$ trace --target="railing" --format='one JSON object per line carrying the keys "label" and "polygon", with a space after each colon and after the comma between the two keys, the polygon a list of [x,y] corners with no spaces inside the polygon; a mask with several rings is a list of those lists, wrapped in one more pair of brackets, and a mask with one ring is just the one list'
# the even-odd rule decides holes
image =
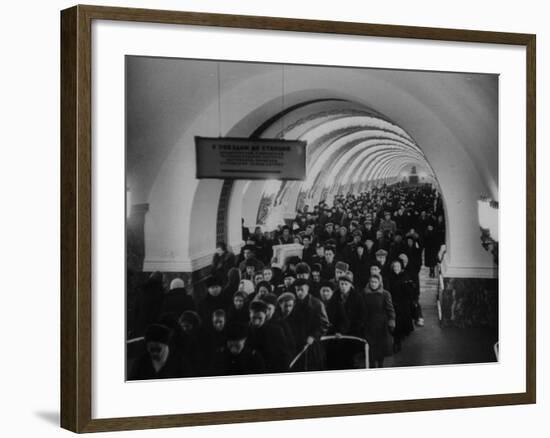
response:
{"label": "railing", "polygon": [[444,289],[444,281],[441,269],[441,265],[439,262],[436,267],[437,287],[436,302],[438,314],[438,319],[440,323],[442,320],[442,316],[441,295]]}
{"label": "railing", "polygon": [[[320,338],[320,342],[326,341],[337,340],[354,340],[360,342],[364,344],[365,362],[365,367],[367,370],[370,366],[369,361],[369,346],[368,342],[364,339],[359,337],[347,335],[330,335],[328,336],[323,336]],[[312,344],[306,344],[298,354],[294,358],[289,365],[289,369],[292,369],[293,367],[303,355],[307,353],[307,351]],[[126,341],[127,345],[135,344],[139,342],[144,341],[145,337],[141,336],[139,337],[131,338]]]}
{"label": "railing", "polygon": [[[359,337],[347,335],[331,335],[327,336],[323,336],[320,338],[320,342],[332,340],[353,340],[361,342],[364,344],[365,358],[365,368],[368,369],[370,365],[369,362],[369,346],[368,342],[364,339]],[[306,344],[302,349],[291,362],[289,365],[289,369],[292,369],[293,367],[303,355],[307,353],[307,351],[312,344]]]}
{"label": "railing", "polygon": [[436,302],[438,313],[438,319],[441,324],[443,314],[442,316],[441,297],[442,293],[444,289],[444,280],[442,272],[442,264],[444,257],[446,253],[446,245],[442,245],[439,252],[438,257],[438,262],[436,266],[437,289]]}

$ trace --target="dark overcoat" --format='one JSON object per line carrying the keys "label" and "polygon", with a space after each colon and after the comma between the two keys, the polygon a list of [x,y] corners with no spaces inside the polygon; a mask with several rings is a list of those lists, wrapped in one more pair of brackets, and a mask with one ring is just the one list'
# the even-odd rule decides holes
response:
{"label": "dark overcoat", "polygon": [[367,287],[364,293],[366,313],[365,337],[369,345],[369,351],[371,357],[378,360],[383,358],[392,354],[392,338],[389,327],[391,322],[395,323],[396,316],[390,293],[380,287],[376,291]]}
{"label": "dark overcoat", "polygon": [[308,347],[307,352],[304,357],[304,366],[309,370],[319,370],[323,369],[324,359],[324,354],[320,339],[327,332],[329,325],[328,317],[323,303],[318,299],[308,294],[304,300],[296,300],[295,306],[292,313],[286,318],[292,330],[296,344],[297,351],[301,351],[306,344],[307,338],[311,336],[315,339],[315,343]]}
{"label": "dark overcoat", "polygon": [[283,330],[279,325],[264,323],[263,327],[250,327],[249,335],[247,339],[247,345],[261,354],[265,362],[265,371],[274,373],[287,371],[292,359],[290,351],[285,338]]}
{"label": "dark overcoat", "polygon": [[396,313],[396,326],[394,332],[394,337],[400,339],[407,335],[414,330],[413,321],[413,310],[414,288],[414,283],[406,273],[403,271],[398,274],[392,272],[389,276],[388,288],[392,298],[392,302]]}

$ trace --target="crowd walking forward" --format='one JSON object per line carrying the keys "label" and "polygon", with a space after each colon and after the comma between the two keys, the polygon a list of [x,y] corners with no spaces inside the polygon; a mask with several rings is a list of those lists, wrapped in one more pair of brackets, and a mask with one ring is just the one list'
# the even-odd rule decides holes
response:
{"label": "crowd walking forward", "polygon": [[[368,363],[372,367],[383,367],[385,358],[399,352],[410,333],[425,324],[420,303],[421,288],[418,274],[424,265],[434,277],[441,246],[445,243],[445,221],[441,196],[432,185],[407,185],[400,183],[375,187],[360,193],[335,196],[330,204],[325,201],[301,207],[294,218],[272,230],[263,230],[258,226],[252,232],[243,226],[243,244],[238,254],[234,254],[224,241],[217,243],[207,280],[193,285],[193,294],[182,277],[170,278],[159,272],[152,272],[139,291],[131,320],[130,335],[143,338],[144,350],[133,359],[129,379],[151,379],[198,376],[274,373],[349,368]],[[302,257],[288,257],[283,266],[273,265],[273,246],[295,243],[303,244]],[[364,350],[345,340],[364,339],[368,345],[368,357],[364,357]],[[204,284],[204,293],[198,293],[200,284]]]}

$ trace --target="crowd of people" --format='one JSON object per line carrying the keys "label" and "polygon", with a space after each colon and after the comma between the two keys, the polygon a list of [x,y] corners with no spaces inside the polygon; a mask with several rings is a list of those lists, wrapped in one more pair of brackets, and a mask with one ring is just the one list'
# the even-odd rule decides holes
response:
{"label": "crowd of people", "polygon": [[[440,248],[445,241],[445,223],[440,193],[430,185],[411,186],[397,185],[376,187],[356,195],[335,196],[331,206],[321,201],[310,210],[307,206],[297,212],[295,219],[273,231],[263,232],[259,226],[252,232],[243,227],[244,246],[238,255],[232,253],[222,241],[218,243],[203,297],[188,295],[183,279],[174,278],[165,292],[162,273],[153,273],[143,287],[149,319],[144,329],[145,351],[134,362],[128,378],[135,379],[267,373],[307,370],[341,369],[356,366],[361,351],[338,339],[361,338],[369,344],[368,362],[370,367],[382,367],[385,358],[401,349],[402,342],[417,327],[422,327],[424,322],[419,300],[420,291],[419,272],[423,265],[429,268],[429,275],[434,276]],[[299,242],[303,247],[302,257],[288,257],[282,267],[273,266],[273,246]],[[150,296],[160,297],[153,306]],[[328,335],[332,341],[322,342]]]}

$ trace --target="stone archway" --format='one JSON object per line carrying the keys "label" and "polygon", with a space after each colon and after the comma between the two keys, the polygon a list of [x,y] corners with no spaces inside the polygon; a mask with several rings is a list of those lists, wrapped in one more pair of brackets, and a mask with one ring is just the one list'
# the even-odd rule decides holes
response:
{"label": "stone archway", "polygon": [[[440,83],[435,93],[429,72],[400,72],[359,69],[327,69],[327,74],[320,76],[307,74],[307,66],[288,67],[289,80],[286,97],[288,109],[282,114],[280,90],[264,86],[280,79],[280,71],[274,65],[255,66],[251,74],[241,65],[232,83],[222,93],[223,102],[233,102],[230,117],[225,123],[222,135],[249,136],[264,125],[264,136],[275,136],[283,132],[302,132],[311,135],[311,144],[317,144],[312,158],[334,156],[330,146],[344,154],[342,147],[338,147],[338,135],[350,138],[354,129],[365,129],[360,124],[370,118],[385,121],[404,128],[402,132],[383,132],[391,147],[409,142],[422,145],[421,151],[437,177],[443,194],[448,218],[449,241],[448,266],[453,276],[494,276],[492,260],[479,245],[477,214],[477,199],[482,192],[499,199],[495,181],[499,175],[481,147],[491,141],[498,126],[489,119],[494,101],[485,102],[471,83],[459,83],[452,88]],[[238,245],[243,203],[234,202],[260,183],[235,182],[231,184],[212,180],[194,180],[193,135],[215,136],[220,133],[208,122],[217,116],[217,103],[214,99],[198,107],[180,136],[171,136],[172,146],[155,173],[155,179],[143,194],[150,207],[145,219],[145,270],[194,271],[208,264],[218,238],[225,236],[230,245]],[[377,149],[383,147],[357,139],[361,152],[349,151],[346,159],[362,160],[357,166],[327,166],[323,173],[315,172],[321,181],[330,178],[356,187],[362,184],[356,180],[358,174],[369,174],[371,179],[387,180],[404,163]],[[477,109],[467,113],[454,111],[457,92]],[[288,205],[292,206],[301,194],[297,184],[288,183],[285,187]],[[421,156],[409,147],[407,161]],[[375,158],[380,166],[370,166],[368,157]],[[324,113],[320,118],[312,114],[312,106],[317,106],[316,114]],[[262,90],[252,96],[249,90]],[[384,126],[370,126],[381,130]]]}

